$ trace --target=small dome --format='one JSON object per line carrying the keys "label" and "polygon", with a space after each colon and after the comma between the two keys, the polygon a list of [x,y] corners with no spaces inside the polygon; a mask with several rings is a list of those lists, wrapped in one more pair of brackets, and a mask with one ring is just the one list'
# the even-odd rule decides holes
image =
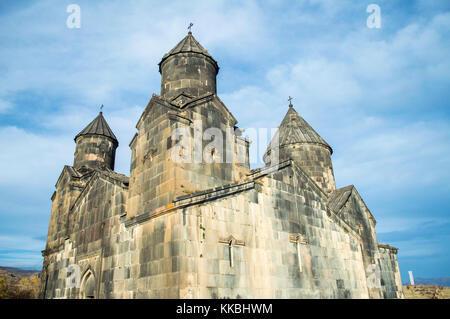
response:
{"label": "small dome", "polygon": [[89,136],[97,135],[104,136],[110,138],[118,145],[118,141],[116,137],[112,131],[104,118],[102,114],[102,112],[100,112],[98,116],[90,123],[78,134],[76,135],[75,140],[76,141],[78,137],[82,136],[91,135]]}
{"label": "small dome", "polygon": [[174,55],[181,53],[197,53],[202,55],[209,59],[211,59],[213,63],[216,67],[218,73],[219,68],[217,63],[215,60],[208,52],[194,37],[190,31],[187,36],[183,39],[169,52],[164,55],[159,65],[159,71],[161,74],[161,66],[165,60]]}
{"label": "small dome", "polygon": [[[319,144],[329,149],[332,154],[332,149],[324,139],[301,117],[291,105],[287,113],[281,123],[278,130],[275,135],[273,141],[274,141],[278,138],[279,147],[291,144],[304,143]],[[266,152],[266,153],[273,147],[273,143],[271,142]]]}
{"label": "small dome", "polygon": [[76,148],[74,156],[74,167],[77,169],[84,166],[94,168],[102,168],[106,167],[112,170],[114,169],[115,157],[115,152],[118,145],[118,140],[108,125],[101,112],[100,114],[79,133],[75,138]]}

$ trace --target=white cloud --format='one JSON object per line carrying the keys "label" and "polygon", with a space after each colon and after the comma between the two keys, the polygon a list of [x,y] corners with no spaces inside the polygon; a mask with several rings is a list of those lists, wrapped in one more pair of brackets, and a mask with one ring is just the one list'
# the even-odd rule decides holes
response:
{"label": "white cloud", "polygon": [[442,249],[440,239],[427,239],[422,238],[418,239],[411,239],[393,242],[389,244],[395,247],[400,247],[398,255],[398,258],[405,259],[409,257],[423,257],[438,256],[442,253]]}
{"label": "white cloud", "polygon": [[54,184],[64,163],[72,163],[74,148],[67,136],[52,135],[44,136],[31,133],[16,127],[8,126],[10,127],[0,127],[0,147],[2,151],[0,154],[0,165],[3,169],[0,170],[0,180],[6,182],[11,186],[24,186],[30,189],[37,187],[45,183],[50,186]]}
{"label": "white cloud", "polygon": [[45,249],[45,242],[41,240],[37,240],[31,237],[25,236],[14,236],[0,235],[0,250],[23,250],[25,246],[27,250],[37,250],[39,251]]}
{"label": "white cloud", "polygon": [[450,127],[446,125],[436,125],[436,123],[425,123],[421,122],[403,125],[396,128],[391,128],[395,123],[386,122],[374,128],[370,128],[366,131],[360,129],[350,143],[341,144],[339,153],[334,160],[335,175],[338,182],[342,186],[353,183],[367,190],[375,191],[377,188],[385,192],[393,190],[403,191],[416,187],[423,188],[431,185],[440,184],[448,188],[449,184],[445,182],[450,179],[450,171],[441,169],[450,165],[450,150],[447,146],[450,138]]}
{"label": "white cloud", "polygon": [[[406,26],[386,40],[374,40],[366,34],[366,30],[350,33],[341,40],[327,43],[327,49],[317,56],[302,56],[295,62],[275,65],[267,71],[264,87],[252,85],[224,95],[223,99],[231,109],[239,110],[245,121],[245,126],[274,125],[274,118],[279,122],[287,110],[286,96],[294,95],[294,107],[331,145],[335,151],[334,158],[335,175],[338,185],[355,184],[367,190],[404,190],[413,187],[419,179],[421,187],[445,183],[449,187],[450,172],[441,168],[450,166],[450,125],[444,121],[415,118],[408,119],[392,118],[392,114],[403,112],[407,115],[433,107],[433,105],[415,105],[413,111],[407,110],[407,105],[417,103],[416,96],[424,97],[429,83],[450,84],[450,63],[449,59],[450,47],[444,39],[450,28],[448,13],[436,15],[432,20]],[[310,47],[319,40],[306,43]]]}
{"label": "white cloud", "polygon": [[[217,49],[241,52],[244,60],[250,51],[257,51],[265,42],[265,26],[259,7],[251,0],[235,6],[228,6],[228,1],[199,1],[196,5],[183,1],[167,3],[157,2],[137,2],[135,6],[117,2],[108,2],[108,6],[90,2],[81,2],[81,29],[68,29],[65,24],[66,14],[64,4],[56,5],[52,2],[42,1],[19,11],[15,11],[0,22],[1,29],[0,34],[7,39],[11,36],[6,30],[14,29],[15,36],[29,41],[5,41],[0,50],[0,67],[6,70],[1,76],[9,81],[4,82],[2,90],[13,93],[28,90],[44,91],[51,95],[76,96],[79,103],[86,105],[99,105],[103,103],[120,107],[127,106],[128,101],[123,99],[123,91],[145,94],[150,97],[152,93],[159,90],[159,77],[157,65],[164,53],[168,52],[186,33],[186,28],[189,21],[185,17],[195,18],[195,34],[205,47],[213,51]],[[39,38],[39,43],[31,40]]]}

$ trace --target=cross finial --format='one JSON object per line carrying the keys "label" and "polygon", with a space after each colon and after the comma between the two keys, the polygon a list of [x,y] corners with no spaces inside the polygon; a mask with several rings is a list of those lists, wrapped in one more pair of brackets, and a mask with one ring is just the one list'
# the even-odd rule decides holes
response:
{"label": "cross finial", "polygon": [[102,110],[104,106],[103,103],[100,108],[100,113],[102,113]]}
{"label": "cross finial", "polygon": [[189,33],[191,33],[191,29],[193,25],[193,24],[191,21],[188,27]]}
{"label": "cross finial", "polygon": [[290,95],[288,99],[289,103],[289,107],[292,107],[292,99],[293,99]]}

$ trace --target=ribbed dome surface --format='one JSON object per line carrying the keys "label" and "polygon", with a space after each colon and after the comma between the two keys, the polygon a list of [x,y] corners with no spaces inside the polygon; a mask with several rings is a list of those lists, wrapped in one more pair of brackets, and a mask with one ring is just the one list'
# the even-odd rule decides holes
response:
{"label": "ribbed dome surface", "polygon": [[112,139],[116,142],[118,143],[116,136],[114,134],[107,123],[102,114],[102,112],[100,112],[98,116],[81,131],[80,133],[76,135],[75,140],[79,137],[81,136],[88,135],[99,135],[111,138]]}
{"label": "ribbed dome surface", "polygon": [[[291,105],[288,111],[281,123],[277,132],[274,137],[273,142],[278,136],[279,140],[279,147],[290,144],[303,143],[314,143],[323,145],[329,148],[332,153],[331,147],[328,144],[296,111]],[[271,142],[267,151],[272,147],[273,143]]]}
{"label": "ribbed dome surface", "polygon": [[217,63],[214,59],[208,52],[194,37],[190,31],[187,36],[180,41],[172,50],[164,55],[160,63],[158,64],[160,65],[168,58],[173,55],[175,55],[181,53],[198,53],[203,55],[209,58],[217,65]]}

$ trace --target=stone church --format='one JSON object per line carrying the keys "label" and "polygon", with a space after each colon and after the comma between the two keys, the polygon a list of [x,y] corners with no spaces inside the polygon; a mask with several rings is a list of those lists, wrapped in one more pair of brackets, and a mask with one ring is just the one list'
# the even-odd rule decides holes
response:
{"label": "stone church", "polygon": [[[101,113],[75,137],[74,165],[64,167],[56,183],[56,190],[51,198],[52,206],[41,279],[41,298],[403,298],[402,287],[397,258],[397,249],[378,242],[375,230],[376,220],[353,184],[336,190],[331,156],[332,148],[296,111],[291,103],[264,156],[265,166],[250,170],[249,142],[237,126],[237,121],[218,96],[216,90],[217,62],[189,32],[159,63],[161,78],[161,95],[153,94],[136,126],[137,132],[129,145],[132,151],[129,177],[114,171],[115,153],[119,143],[112,130]],[[201,135],[212,128],[216,138],[223,133],[224,147],[210,147],[210,140]]]}

